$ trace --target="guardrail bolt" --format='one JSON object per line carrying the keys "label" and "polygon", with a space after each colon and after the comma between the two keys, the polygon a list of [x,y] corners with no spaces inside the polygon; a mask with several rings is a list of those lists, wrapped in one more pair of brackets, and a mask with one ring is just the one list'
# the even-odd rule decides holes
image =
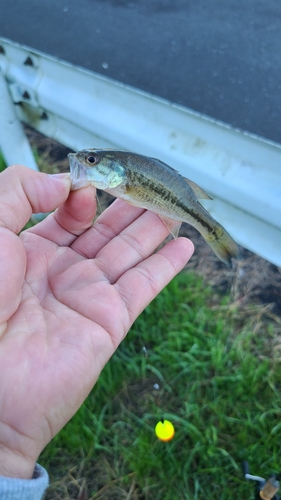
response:
{"label": "guardrail bolt", "polygon": [[33,60],[32,60],[30,56],[28,56],[25,61],[24,64],[25,65],[30,66],[34,66]]}

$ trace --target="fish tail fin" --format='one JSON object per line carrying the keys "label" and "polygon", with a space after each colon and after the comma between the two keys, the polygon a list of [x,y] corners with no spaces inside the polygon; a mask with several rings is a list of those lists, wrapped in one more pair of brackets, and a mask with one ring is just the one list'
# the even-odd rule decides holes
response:
{"label": "fish tail fin", "polygon": [[218,225],[219,226],[215,227],[212,233],[205,237],[206,242],[207,242],[214,252],[219,258],[227,267],[231,267],[232,263],[232,257],[239,260],[243,258],[239,247],[236,243],[232,238],[222,226]]}

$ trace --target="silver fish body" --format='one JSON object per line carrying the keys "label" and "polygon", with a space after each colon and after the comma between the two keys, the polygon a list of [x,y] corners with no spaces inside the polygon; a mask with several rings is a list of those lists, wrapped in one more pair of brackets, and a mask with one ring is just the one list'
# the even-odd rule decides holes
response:
{"label": "silver fish body", "polygon": [[199,202],[200,198],[210,198],[200,187],[193,182],[181,176],[176,170],[159,160],[134,153],[123,151],[100,149],[90,149],[80,151],[75,154],[68,154],[73,191],[90,184],[132,204],[156,212],[176,239],[182,222],[187,222],[198,230],[216,254],[229,267],[232,258],[240,258],[240,252],[238,246],[226,231],[204,208]]}

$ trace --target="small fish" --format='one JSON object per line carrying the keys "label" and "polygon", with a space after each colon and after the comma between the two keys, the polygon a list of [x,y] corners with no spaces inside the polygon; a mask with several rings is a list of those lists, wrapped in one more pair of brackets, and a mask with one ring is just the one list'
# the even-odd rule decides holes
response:
{"label": "small fish", "polygon": [[72,182],[72,189],[75,190],[90,184],[130,203],[135,206],[150,210],[158,215],[174,237],[177,238],[182,221],[188,223],[198,230],[215,253],[226,265],[230,267],[232,258],[241,258],[238,246],[222,226],[215,220],[211,216],[198,201],[198,199],[212,199],[199,186],[192,181],[183,177],[175,170],[160,160],[129,152],[107,149],[87,149],[68,155]]}

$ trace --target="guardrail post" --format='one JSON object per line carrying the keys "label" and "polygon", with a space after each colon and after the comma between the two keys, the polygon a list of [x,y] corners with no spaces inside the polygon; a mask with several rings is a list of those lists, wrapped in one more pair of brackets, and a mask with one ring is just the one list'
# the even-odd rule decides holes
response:
{"label": "guardrail post", "polygon": [[16,115],[15,106],[12,100],[9,92],[7,83],[0,69],[0,149],[7,165],[18,164],[22,164],[34,170],[38,170],[38,168],[32,150],[21,123]]}

